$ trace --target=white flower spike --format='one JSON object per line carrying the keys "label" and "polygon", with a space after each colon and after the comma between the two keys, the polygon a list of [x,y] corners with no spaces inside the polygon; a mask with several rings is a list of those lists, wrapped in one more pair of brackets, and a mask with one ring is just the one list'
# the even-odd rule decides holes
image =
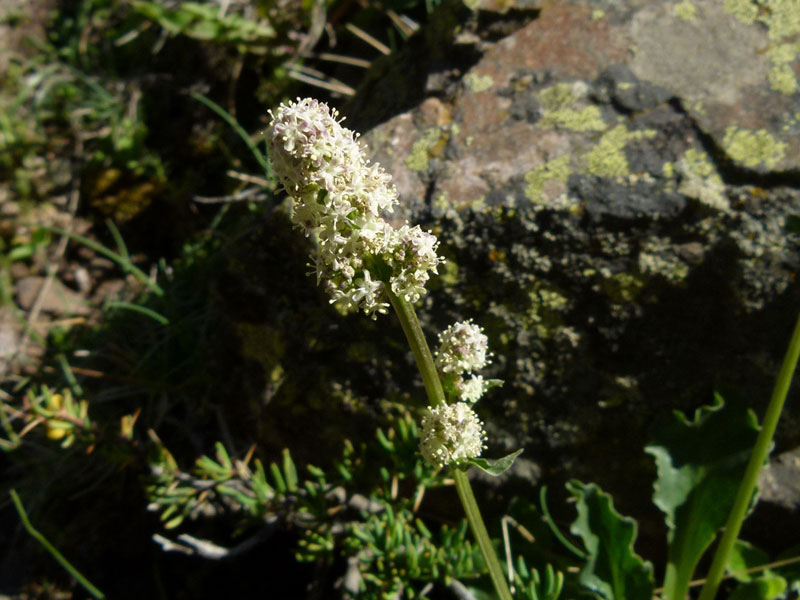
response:
{"label": "white flower spike", "polygon": [[376,313],[385,313],[388,307],[387,286],[397,295],[410,302],[418,300],[425,292],[424,287],[430,275],[444,260],[437,255],[438,240],[431,233],[406,225],[395,231],[382,217],[382,213],[391,212],[397,201],[397,194],[390,177],[379,165],[369,163],[357,141],[357,134],[341,126],[337,113],[315,99],[299,99],[295,102],[280,105],[271,116],[267,134],[269,157],[276,175],[293,201],[292,218],[294,224],[316,239],[317,252],[313,259],[318,282],[324,281],[333,301],[346,310],[361,310],[374,317]]}

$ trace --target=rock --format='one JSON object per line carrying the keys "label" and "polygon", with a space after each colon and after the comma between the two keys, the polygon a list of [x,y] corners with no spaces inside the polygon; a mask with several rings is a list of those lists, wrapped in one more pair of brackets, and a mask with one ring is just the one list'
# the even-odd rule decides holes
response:
{"label": "rock", "polygon": [[765,501],[773,503],[784,508],[796,511],[800,508],[800,448],[796,448],[783,453],[771,460],[769,464],[764,467],[759,477],[760,498]]}
{"label": "rock", "polygon": [[50,12],[54,4],[53,0],[0,0],[0,72],[5,74],[10,56],[20,53],[30,53],[31,49],[27,42],[30,37],[36,37],[42,40],[47,39],[46,26]]}
{"label": "rock", "polygon": [[[680,100],[683,107],[724,154],[739,167],[762,172],[796,170],[800,167],[800,142],[798,112],[800,105],[798,74],[800,47],[795,41],[800,29],[799,7],[791,0],[775,0],[766,11],[758,10],[758,3],[740,0],[721,3],[710,1],[653,3],[633,16],[630,29],[635,52],[630,68],[638,78],[654,83],[672,91]],[[692,10],[682,13],[678,6],[691,6]]]}
{"label": "rock", "polygon": [[[87,315],[91,310],[83,297],[68,288],[55,277],[50,282],[41,301],[41,310],[58,315]],[[31,309],[39,296],[45,280],[43,277],[27,277],[17,281],[15,285],[15,292],[19,306],[26,311]]]}
{"label": "rock", "polygon": [[[479,22],[452,7],[440,22],[458,21],[471,34],[470,61],[454,58],[458,38],[435,37],[436,22],[410,45],[414,49],[378,64],[353,102],[344,108],[348,125],[366,124],[364,139],[373,158],[393,174],[402,203],[392,218],[422,223],[438,234],[448,261],[419,314],[431,338],[455,319],[473,317],[486,327],[496,359],[487,376],[505,379],[507,384],[481,404],[488,423],[504,440],[489,452],[498,456],[523,445],[545,473],[596,479],[622,497],[621,502],[649,503],[650,485],[631,487],[630,481],[649,481],[651,465],[641,455],[650,423],[662,412],[710,403],[716,384],[727,384],[751,399],[757,413],[765,408],[800,302],[795,276],[800,265],[800,239],[783,228],[789,216],[800,214],[800,99],[796,37],[800,30],[800,10],[795,2],[773,1],[771,13],[748,1],[588,2],[544,3],[537,17],[498,42],[484,36]],[[788,408],[778,435],[783,445],[800,445],[797,411]],[[448,84],[426,93],[423,81],[429,72],[450,73]],[[391,88],[405,90],[399,103],[384,93]],[[417,60],[403,80],[401,69],[411,55]]]}
{"label": "rock", "polygon": [[5,374],[10,371],[11,362],[18,351],[21,327],[12,307],[3,305],[0,309],[0,381],[2,381]]}

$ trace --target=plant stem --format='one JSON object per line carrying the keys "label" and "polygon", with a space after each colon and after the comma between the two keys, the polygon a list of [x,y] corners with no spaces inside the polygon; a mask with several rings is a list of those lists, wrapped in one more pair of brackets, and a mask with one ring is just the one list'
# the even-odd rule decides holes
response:
{"label": "plant stem", "polygon": [[27,532],[43,546],[61,565],[66,570],[80,583],[93,598],[100,600],[104,599],[105,595],[90,582],[36,529],[32,525],[17,493],[15,489],[12,488],[9,493],[22,523]]}
{"label": "plant stem", "polygon": [[388,295],[402,326],[421,374],[428,398],[433,407],[445,404],[444,392],[431,353],[412,305],[389,290]]}
{"label": "plant stem", "polygon": [[[445,403],[444,393],[435,366],[433,358],[412,305],[408,302],[389,291],[388,294],[416,360],[431,406],[437,406]],[[457,492],[465,511],[468,522],[484,558],[497,595],[502,600],[512,600],[512,596],[479,509],[466,473],[455,467],[453,473]]]}
{"label": "plant stem", "polygon": [[488,568],[491,579],[498,597],[504,600],[513,600],[501,566],[484,523],[469,481],[465,472],[456,468],[453,473],[458,494],[463,506],[469,523]]}
{"label": "plant stem", "polygon": [[790,386],[800,355],[800,316],[797,321],[764,418],[763,422],[722,536],[704,585],[698,600],[713,600],[724,574],[731,552],[736,541],[756,486],[759,473],[769,454],[771,444]]}

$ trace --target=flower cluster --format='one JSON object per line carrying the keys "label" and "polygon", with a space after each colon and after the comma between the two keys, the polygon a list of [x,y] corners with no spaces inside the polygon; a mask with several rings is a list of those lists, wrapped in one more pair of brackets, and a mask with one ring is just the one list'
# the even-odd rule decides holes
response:
{"label": "flower cluster", "polygon": [[397,201],[397,194],[390,177],[379,165],[369,163],[357,141],[357,134],[341,126],[337,113],[315,99],[299,99],[295,102],[280,105],[271,116],[267,137],[269,155],[275,173],[293,201],[292,218],[294,224],[316,238],[318,249],[313,259],[318,282],[323,281],[334,301],[345,310],[361,309],[373,316],[387,309],[387,284],[392,292],[410,302],[418,300],[430,275],[443,260],[437,254],[438,241],[435,236],[417,226],[395,229],[381,217],[382,213],[391,212]]}
{"label": "flower cluster", "polygon": [[439,334],[440,347],[436,354],[436,367],[445,374],[460,374],[465,372],[478,370],[486,366],[489,362],[488,347],[488,339],[482,328],[471,321],[467,320],[450,325],[443,333]]}
{"label": "flower cluster", "polygon": [[489,363],[488,339],[481,328],[470,320],[453,324],[439,336],[440,346],[436,354],[436,365],[442,375],[444,384],[456,392],[460,400],[475,404],[492,384],[479,375],[471,375],[466,378],[467,373],[481,369]]}
{"label": "flower cluster", "polygon": [[484,448],[486,435],[481,422],[469,405],[463,402],[459,402],[449,405],[442,405],[435,407],[429,407],[426,414],[422,420],[422,426],[420,450],[426,460],[439,467],[479,456]]}

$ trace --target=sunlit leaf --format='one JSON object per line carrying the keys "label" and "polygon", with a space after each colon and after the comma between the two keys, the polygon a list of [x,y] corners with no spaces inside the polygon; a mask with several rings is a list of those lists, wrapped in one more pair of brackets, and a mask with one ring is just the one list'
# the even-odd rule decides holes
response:
{"label": "sunlit leaf", "polygon": [[515,460],[524,450],[520,449],[500,459],[494,460],[490,460],[482,458],[471,458],[463,463],[468,466],[473,466],[492,476],[496,476],[500,475],[510,468]]}

